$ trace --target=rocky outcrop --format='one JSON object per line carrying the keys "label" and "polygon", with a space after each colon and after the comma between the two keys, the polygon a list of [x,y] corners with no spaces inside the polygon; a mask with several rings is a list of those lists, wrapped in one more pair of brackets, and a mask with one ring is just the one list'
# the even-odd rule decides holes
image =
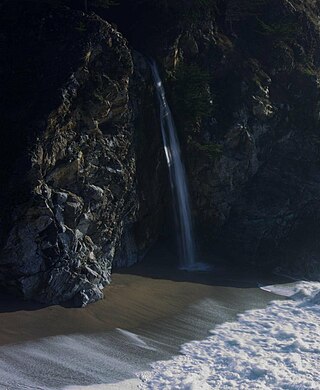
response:
{"label": "rocky outcrop", "polygon": [[96,9],[105,19],[117,23],[118,29],[130,40],[130,46],[117,29],[93,13],[89,14],[62,6],[73,2],[1,1],[0,48],[0,102],[2,134],[0,160],[0,282],[2,286],[23,296],[49,303],[71,302],[77,305],[84,305],[102,297],[102,288],[110,282],[111,268],[129,266],[140,259],[168,226],[167,212],[170,208],[170,196],[153,85],[147,61],[133,47],[157,59],[161,67],[169,102],[174,114],[187,167],[197,232],[203,247],[218,248],[233,261],[248,262],[267,267],[286,267],[291,273],[319,276],[318,248],[320,183],[319,178],[319,88],[320,66],[318,18],[320,11],[317,1],[249,0],[125,2],[111,9]]}
{"label": "rocky outcrop", "polygon": [[158,109],[155,97],[151,69],[147,59],[141,54],[133,50],[132,52],[134,71],[130,81],[130,106],[133,114],[134,132],[133,142],[135,150],[136,172],[137,210],[135,218],[131,223],[126,225],[120,247],[113,262],[113,268],[127,267],[142,259],[163,233],[168,224],[168,208],[171,212],[170,203],[170,190],[168,179],[167,167],[163,149]]}
{"label": "rocky outcrop", "polygon": [[[320,195],[318,134],[319,122],[319,29],[317,20],[320,13],[319,3],[281,0],[238,1],[228,0],[207,2],[161,2],[133,7],[135,24],[126,31],[136,45],[144,45],[144,50],[151,53],[161,63],[167,90],[180,134],[186,160],[192,198],[194,218],[204,245],[220,249],[234,261],[247,262],[269,267],[285,266],[291,273],[298,269],[306,275],[319,276],[318,239],[320,221],[318,212]],[[146,43],[142,36],[149,36]]]}
{"label": "rocky outcrop", "polygon": [[[313,2],[297,3],[283,1],[252,5],[250,14],[239,16],[239,5],[235,16],[229,18],[232,26],[218,28],[211,36],[216,42],[210,46],[215,54],[206,69],[212,74],[212,80],[209,84],[212,98],[216,103],[213,116],[203,120],[200,130],[200,145],[215,144],[214,164],[192,162],[191,168],[194,199],[200,225],[216,227],[217,244],[236,261],[248,261],[265,267],[282,266],[291,273],[298,269],[306,276],[320,277],[320,259],[316,255],[318,247],[319,217],[319,151],[317,143],[319,124],[319,51],[314,43],[318,40],[319,30],[314,17],[320,10],[315,8]],[[229,47],[223,42],[223,33],[230,38]],[[226,96],[231,97],[226,105]]]}
{"label": "rocky outcrop", "polygon": [[[235,261],[246,261],[263,266],[285,266],[290,273],[299,268],[307,276],[320,277],[320,259],[315,256],[318,240],[314,232],[319,232],[320,220],[318,211],[320,198],[318,133],[319,125],[319,56],[318,45],[319,29],[315,17],[320,11],[313,2],[298,2],[276,1],[250,3],[229,1],[223,11],[216,13],[216,23],[197,26],[181,35],[176,47],[176,57],[189,66],[195,64],[209,75],[207,86],[214,107],[193,120],[193,133],[186,137],[185,146],[188,159],[195,213],[198,222],[219,247]],[[199,55],[195,55],[195,47],[200,47]]]}
{"label": "rocky outcrop", "polygon": [[0,284],[24,296],[48,303],[59,303],[71,300],[72,304],[84,305],[102,297],[102,288],[110,282],[111,265],[116,251],[121,243],[123,228],[134,220],[137,207],[135,184],[135,163],[133,143],[133,117],[129,102],[129,82],[133,68],[131,54],[124,38],[107,23],[93,14],[89,16],[64,8],[50,8],[46,5],[11,2],[3,7],[3,22],[1,26],[1,74],[5,88],[1,90],[1,113],[6,140],[1,146],[1,165],[12,171],[9,177],[2,176],[1,215],[2,246],[0,260]]}

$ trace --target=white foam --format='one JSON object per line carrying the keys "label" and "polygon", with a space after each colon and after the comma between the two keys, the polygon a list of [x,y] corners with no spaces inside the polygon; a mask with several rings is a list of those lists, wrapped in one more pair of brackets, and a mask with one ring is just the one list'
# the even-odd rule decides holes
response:
{"label": "white foam", "polygon": [[138,379],[132,379],[110,384],[101,384],[85,386],[69,386],[64,389],[66,390],[136,390],[138,389],[139,381]]}
{"label": "white foam", "polygon": [[127,379],[134,378],[136,373],[146,368],[149,361],[156,360],[158,355],[150,345],[150,340],[133,334],[129,335],[115,330],[104,334],[57,336],[15,345],[0,346],[0,389],[16,390],[29,389],[36,390],[81,389],[92,390],[112,389],[121,390],[134,389],[136,382],[128,382]]}
{"label": "white foam", "polygon": [[199,390],[216,389],[250,389],[275,390],[281,389],[300,390],[311,389],[318,390],[320,386],[319,376],[320,366],[320,283],[311,283],[304,282],[290,286],[292,299],[272,302],[267,308],[249,311],[239,316],[237,322],[225,323],[216,327],[211,336],[202,341],[197,341],[186,344],[182,347],[182,356],[178,356],[169,361],[153,363],[151,372],[145,372],[140,375],[141,380],[140,389],[160,390],[169,389]]}
{"label": "white foam", "polygon": [[156,349],[148,345],[141,337],[136,334],[120,328],[116,328],[117,331],[129,339],[132,344],[138,346],[138,347],[154,351],[156,351]]}
{"label": "white foam", "polygon": [[293,282],[289,283],[272,285],[260,286],[260,289],[269,292],[282,296],[289,297],[293,295],[296,291],[295,290],[298,285],[302,283],[300,282]]}

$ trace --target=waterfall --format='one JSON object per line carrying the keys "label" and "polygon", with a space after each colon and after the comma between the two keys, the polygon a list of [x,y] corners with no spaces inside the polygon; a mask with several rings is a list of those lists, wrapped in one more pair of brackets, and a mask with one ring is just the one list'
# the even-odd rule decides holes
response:
{"label": "waterfall", "polygon": [[156,63],[152,61],[151,67],[160,107],[160,119],[163,142],[169,173],[176,225],[177,225],[179,237],[180,256],[181,268],[190,270],[195,268],[195,249],[190,208],[189,196],[185,169],[181,157],[181,152],[179,143],[173,118],[165,96],[165,92]]}

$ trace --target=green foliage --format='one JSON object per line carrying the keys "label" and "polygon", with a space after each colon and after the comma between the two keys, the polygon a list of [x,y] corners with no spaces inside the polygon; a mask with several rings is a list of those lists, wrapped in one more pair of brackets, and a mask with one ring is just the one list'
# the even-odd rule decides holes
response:
{"label": "green foliage", "polygon": [[180,122],[184,122],[184,124],[190,123],[194,123],[203,118],[212,115],[214,106],[210,92],[209,85],[211,78],[208,73],[196,65],[189,65],[183,64],[178,66],[173,76],[172,83],[172,98],[175,109],[179,117]]}
{"label": "green foliage", "polygon": [[85,23],[82,21],[81,20],[76,28],[76,30],[80,32],[81,33],[85,32],[87,29]]}
{"label": "green foliage", "polygon": [[315,76],[319,76],[319,72],[317,71],[313,65],[314,64],[307,63],[303,65],[298,65],[297,67],[303,75],[314,77]]}
{"label": "green foliage", "polygon": [[214,161],[222,155],[223,151],[222,146],[213,142],[202,144],[190,138],[189,137],[188,143],[189,147],[190,147],[195,150],[196,154],[195,154],[197,157],[197,152],[203,154],[208,158],[213,161]]}
{"label": "green foliage", "polygon": [[297,34],[300,31],[296,23],[290,22],[285,22],[283,21],[270,24],[265,23],[264,21],[258,18],[257,17],[258,23],[258,32],[263,35],[267,36],[271,36],[275,38],[289,40],[293,39]]}

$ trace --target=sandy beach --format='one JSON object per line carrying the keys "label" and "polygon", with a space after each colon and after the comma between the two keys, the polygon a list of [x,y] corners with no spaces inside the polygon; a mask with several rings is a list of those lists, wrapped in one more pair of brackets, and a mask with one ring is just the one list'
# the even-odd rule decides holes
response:
{"label": "sandy beach", "polygon": [[[147,268],[143,265],[139,265],[123,273],[114,273],[112,284],[105,289],[105,299],[90,305],[85,308],[67,308],[60,306],[44,306],[31,302],[24,302],[11,296],[2,294],[0,300],[0,322],[1,326],[0,345],[23,342],[52,336],[74,334],[89,334],[109,331],[116,328],[135,329],[150,325],[160,320],[180,314],[191,305],[207,298],[213,299],[217,303],[217,307],[227,308],[229,312],[236,314],[251,308],[257,308],[264,305],[276,296],[256,288],[258,284],[270,284],[270,278],[258,281],[256,275],[243,274],[229,275],[229,279],[225,279],[225,275],[221,277],[217,271],[192,273],[181,271],[168,267],[162,269],[155,267]],[[216,318],[211,318],[214,323]]]}
{"label": "sandy beach", "polygon": [[189,273],[167,266],[159,268],[153,264],[147,266],[143,264],[113,275],[113,283],[105,290],[105,299],[82,309],[57,306],[42,307],[38,304],[23,302],[6,295],[1,297],[0,312],[0,388],[10,389],[63,389],[69,386],[90,386],[102,384],[112,386],[106,388],[130,388],[137,382],[130,382],[138,372],[148,369],[151,362],[167,359],[178,353],[182,344],[191,340],[204,339],[215,325],[234,320],[238,314],[250,309],[263,308],[272,300],[282,298],[270,292],[261,290],[258,286],[281,282],[278,277],[254,274],[246,270],[220,270],[216,268],[211,271]]}

